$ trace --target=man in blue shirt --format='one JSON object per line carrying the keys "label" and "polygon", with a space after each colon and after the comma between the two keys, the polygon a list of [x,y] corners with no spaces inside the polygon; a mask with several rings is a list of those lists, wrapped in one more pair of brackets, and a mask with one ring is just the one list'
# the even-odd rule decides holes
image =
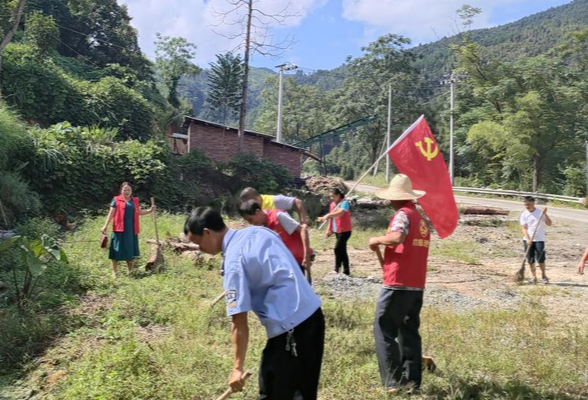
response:
{"label": "man in blue shirt", "polygon": [[321,301],[308,283],[291,253],[276,234],[266,228],[252,227],[239,230],[228,229],[219,213],[208,207],[199,207],[192,212],[185,224],[185,233],[192,242],[200,246],[201,251],[213,255],[223,252],[223,280],[227,315],[233,318],[231,327],[234,352],[234,366],[228,385],[236,392],[242,390],[244,385],[244,366],[249,334],[248,321],[248,311],[254,311],[267,331],[268,340],[262,356],[259,381],[260,393],[258,399],[289,400],[299,395],[305,400],[316,400],[324,345],[324,319],[321,308]]}

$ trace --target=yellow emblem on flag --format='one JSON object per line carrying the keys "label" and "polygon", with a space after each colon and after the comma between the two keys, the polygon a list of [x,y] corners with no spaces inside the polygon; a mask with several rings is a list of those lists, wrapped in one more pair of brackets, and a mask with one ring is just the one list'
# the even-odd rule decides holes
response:
{"label": "yellow emblem on flag", "polygon": [[422,155],[426,157],[428,161],[432,161],[438,154],[439,150],[438,146],[435,146],[433,150],[433,148],[434,140],[428,137],[424,137],[424,141],[426,144],[426,150],[424,145],[423,147],[422,141],[417,142],[416,145],[419,148]]}

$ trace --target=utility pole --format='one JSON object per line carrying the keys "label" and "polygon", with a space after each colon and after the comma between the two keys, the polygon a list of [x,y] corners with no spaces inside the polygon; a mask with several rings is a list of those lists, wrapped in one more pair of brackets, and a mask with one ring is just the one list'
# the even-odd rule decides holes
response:
{"label": "utility pole", "polygon": [[[392,86],[393,85],[389,84],[388,105],[388,113],[387,130],[386,147],[386,151],[390,149],[391,135],[391,123],[392,101]],[[390,158],[386,156],[386,182],[390,182]]]}
{"label": "utility pole", "polygon": [[450,145],[449,170],[451,185],[454,186],[454,97],[455,79],[453,74],[451,74],[450,83]]}
{"label": "utility pole", "polygon": [[282,116],[283,94],[283,85],[284,71],[288,71],[297,69],[297,66],[289,63],[279,65],[275,67],[279,69],[279,92],[278,97],[277,128],[276,141],[280,143],[282,140]]}
{"label": "utility pole", "polygon": [[450,84],[450,139],[449,162],[449,172],[451,183],[454,186],[454,120],[455,98],[455,86],[459,81],[468,77],[468,75],[459,75],[452,73],[449,75],[445,75],[446,79],[439,82],[442,84]]}
{"label": "utility pole", "polygon": [[586,150],[586,176],[587,192],[586,196],[588,197],[588,141],[585,142]]}

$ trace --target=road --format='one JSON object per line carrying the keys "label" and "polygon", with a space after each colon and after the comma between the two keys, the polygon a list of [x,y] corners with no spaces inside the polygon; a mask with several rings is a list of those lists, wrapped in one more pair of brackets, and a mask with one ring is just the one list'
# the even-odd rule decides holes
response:
{"label": "road", "polygon": [[[489,207],[493,207],[505,209],[511,211],[523,211],[523,206],[521,201],[517,201],[465,196],[455,196],[456,200],[459,204],[467,204],[484,206]],[[548,213],[552,218],[559,219],[564,219],[579,222],[583,224],[588,224],[588,210],[579,210],[566,208],[554,207],[550,206],[548,209]],[[374,186],[359,184],[356,190],[368,193],[372,193],[379,188]],[[355,182],[345,182],[349,187],[353,186]]]}

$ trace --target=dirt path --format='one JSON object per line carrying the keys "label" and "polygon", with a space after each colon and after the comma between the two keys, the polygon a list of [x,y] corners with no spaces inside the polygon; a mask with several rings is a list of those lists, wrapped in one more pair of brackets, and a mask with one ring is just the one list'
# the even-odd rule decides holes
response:
{"label": "dirt path", "polygon": [[[518,213],[511,212],[510,216],[501,218],[462,218],[456,231],[449,240],[434,239],[430,255],[426,303],[461,311],[483,308],[517,309],[525,301],[538,301],[544,305],[550,318],[567,321],[574,320],[588,322],[588,309],[585,305],[588,298],[588,275],[580,276],[575,272],[588,240],[585,224],[554,216],[554,226],[547,229],[548,275],[552,283],[533,285],[528,281],[521,285],[514,284],[513,276],[521,264],[523,254],[521,236],[518,224]],[[381,272],[375,256],[367,249],[350,248],[352,278],[333,273],[334,257],[331,251],[324,251],[318,255],[314,266],[317,288],[323,296],[333,297],[374,299],[381,285]],[[530,272],[527,266],[526,277],[530,279]],[[501,226],[480,226],[496,224]]]}
{"label": "dirt path", "polygon": [[[480,205],[481,206],[502,208],[514,212],[518,212],[521,210],[522,206],[520,201],[507,200],[501,199],[492,199],[476,197],[460,196],[455,196],[457,202],[460,204]],[[554,207],[549,207],[549,214],[554,218],[563,219],[588,225],[588,210],[581,210],[568,208]],[[358,191],[366,193],[371,193],[380,188],[373,186],[360,184],[357,188]],[[353,186],[354,182],[345,182],[349,187]]]}

